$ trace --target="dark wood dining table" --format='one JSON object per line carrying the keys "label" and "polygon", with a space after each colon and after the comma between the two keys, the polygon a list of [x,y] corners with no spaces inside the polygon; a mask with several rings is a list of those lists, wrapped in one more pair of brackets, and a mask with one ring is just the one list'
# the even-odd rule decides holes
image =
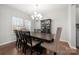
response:
{"label": "dark wood dining table", "polygon": [[45,42],[48,42],[49,43],[54,41],[54,34],[50,34],[37,32],[31,32],[30,35],[31,37],[36,39],[41,40]]}

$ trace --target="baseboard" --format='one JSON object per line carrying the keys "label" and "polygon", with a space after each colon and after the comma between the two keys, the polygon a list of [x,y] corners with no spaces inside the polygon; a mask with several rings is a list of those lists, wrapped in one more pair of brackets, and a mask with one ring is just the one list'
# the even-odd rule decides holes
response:
{"label": "baseboard", "polygon": [[68,42],[69,46],[74,49],[78,49],[75,47],[71,46],[70,42]]}
{"label": "baseboard", "polygon": [[1,46],[12,43],[16,41],[17,40],[12,40],[14,41],[10,41],[2,43],[0,45]]}
{"label": "baseboard", "polygon": [[68,42],[68,43],[70,47],[70,48],[74,49],[78,49],[75,47],[71,46],[70,42],[65,40],[59,40],[61,41]]}

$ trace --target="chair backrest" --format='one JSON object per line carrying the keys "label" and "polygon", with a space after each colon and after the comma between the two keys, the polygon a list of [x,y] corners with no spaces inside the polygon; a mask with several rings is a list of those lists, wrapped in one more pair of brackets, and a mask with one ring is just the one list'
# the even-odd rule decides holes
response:
{"label": "chair backrest", "polygon": [[30,32],[29,31],[25,31],[25,36],[28,44],[29,43],[32,47],[32,40],[30,34]]}
{"label": "chair backrest", "polygon": [[22,41],[23,36],[22,38],[22,31],[18,31],[19,35],[19,37]]}
{"label": "chair backrest", "polygon": [[18,30],[14,30],[17,40],[19,37],[19,35]]}
{"label": "chair backrest", "polygon": [[60,39],[62,28],[63,27],[58,27],[56,33],[55,37],[55,41],[59,41]]}
{"label": "chair backrest", "polygon": [[19,37],[21,42],[24,44],[24,43],[27,44],[26,34],[25,31],[18,31],[19,33]]}

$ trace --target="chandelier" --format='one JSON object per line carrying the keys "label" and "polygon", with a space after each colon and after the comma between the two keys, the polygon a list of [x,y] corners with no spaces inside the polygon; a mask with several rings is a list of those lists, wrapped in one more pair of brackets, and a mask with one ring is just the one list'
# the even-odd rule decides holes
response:
{"label": "chandelier", "polygon": [[32,17],[33,20],[41,20],[42,19],[42,15],[39,11],[38,13],[38,5],[36,3],[34,10],[34,11],[31,17]]}

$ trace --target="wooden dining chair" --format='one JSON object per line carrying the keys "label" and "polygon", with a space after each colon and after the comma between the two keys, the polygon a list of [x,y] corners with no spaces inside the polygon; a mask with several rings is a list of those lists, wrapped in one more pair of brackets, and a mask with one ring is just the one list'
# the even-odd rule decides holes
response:
{"label": "wooden dining chair", "polygon": [[31,52],[31,56],[34,52],[37,52],[37,54],[41,54],[41,52],[42,48],[40,46],[42,42],[43,41],[38,41],[34,40],[35,38],[30,36],[30,31],[28,36],[28,34],[26,34],[27,44],[29,47]]}
{"label": "wooden dining chair", "polygon": [[22,51],[25,55],[26,53],[26,49],[28,48],[26,35],[27,33],[29,36],[29,32],[26,33],[25,31],[22,31],[21,35],[22,35],[21,39],[22,39],[21,45],[22,49]]}
{"label": "wooden dining chair", "polygon": [[18,45],[19,49],[23,51],[24,52],[26,50],[23,50],[27,47],[23,47],[27,44],[25,36],[25,32],[21,30],[16,31],[18,32],[18,37],[19,37],[18,41]]}
{"label": "wooden dining chair", "polygon": [[[62,27],[57,27],[56,33],[54,39],[54,46],[57,46],[60,40],[62,29]],[[51,52],[55,55],[58,53],[55,52]]]}
{"label": "wooden dining chair", "polygon": [[[61,35],[62,29],[62,27],[58,27],[56,31],[55,37],[54,38],[54,42],[50,43],[43,43],[42,46],[45,46],[47,49],[47,54],[51,55],[52,54],[56,55],[57,54],[56,49],[58,48],[55,48],[59,46],[58,45]],[[52,51],[51,52],[51,50],[52,50]]]}
{"label": "wooden dining chair", "polygon": [[22,49],[24,41],[24,38],[23,34],[24,36],[23,31],[19,30],[21,31],[17,31],[19,32],[19,38],[20,36],[19,43],[20,49]]}
{"label": "wooden dining chair", "polygon": [[20,42],[21,38],[20,40],[19,30],[14,30],[16,37],[16,46],[19,50],[20,46]]}
{"label": "wooden dining chair", "polygon": [[58,27],[55,35],[55,38],[54,38],[57,43],[60,39],[62,30],[62,27]]}

